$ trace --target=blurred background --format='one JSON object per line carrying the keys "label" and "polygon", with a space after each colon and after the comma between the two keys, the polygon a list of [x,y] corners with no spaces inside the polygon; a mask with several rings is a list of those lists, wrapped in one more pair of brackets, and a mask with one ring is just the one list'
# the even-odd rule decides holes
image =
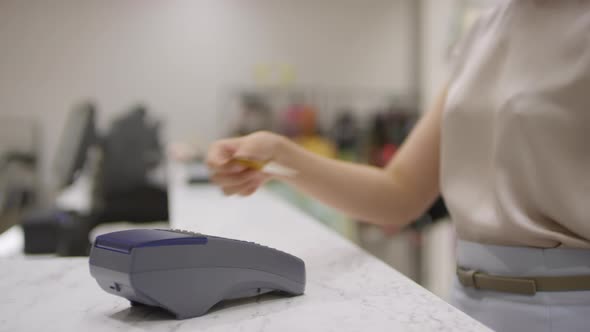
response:
{"label": "blurred background", "polygon": [[[167,170],[170,163],[187,163],[193,172],[187,181],[193,185],[207,185],[207,172],[200,163],[209,143],[218,138],[246,134],[260,129],[283,133],[310,150],[329,157],[383,166],[394,154],[420,114],[428,108],[445,79],[455,44],[476,16],[492,4],[491,0],[336,0],[292,1],[253,0],[87,1],[59,0],[48,2],[0,0],[0,256],[56,253],[63,256],[86,255],[95,228],[118,222],[166,222],[168,218]],[[362,225],[278,183],[270,183],[267,188],[444,298],[454,271],[452,227],[441,200],[409,228],[401,230]]]}

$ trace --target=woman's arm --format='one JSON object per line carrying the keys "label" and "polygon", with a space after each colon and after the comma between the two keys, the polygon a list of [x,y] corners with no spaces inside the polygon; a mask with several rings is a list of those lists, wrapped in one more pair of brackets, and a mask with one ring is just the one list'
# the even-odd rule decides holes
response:
{"label": "woman's arm", "polygon": [[329,205],[351,216],[370,223],[405,225],[418,218],[434,201],[439,193],[440,139],[441,116],[446,99],[446,88],[439,97],[434,108],[423,116],[389,164],[383,169],[325,158],[307,151],[283,137],[269,133],[257,133],[244,137],[220,141],[212,146],[209,152],[208,163],[215,174],[212,179],[223,187],[225,194],[239,194],[248,195],[255,191],[267,177],[256,171],[245,169],[231,162],[233,157],[247,158],[261,160],[273,160],[298,171],[298,176],[291,178],[280,178],[285,182]]}
{"label": "woman's arm", "polygon": [[441,115],[444,105],[446,92],[443,92],[433,109],[423,116],[389,164],[383,169],[325,158],[303,150],[293,144],[286,144],[286,152],[279,158],[281,162],[300,171],[298,176],[286,181],[301,190],[353,217],[369,222],[380,224],[393,224],[404,225],[418,218],[434,201],[439,194],[440,136]]}

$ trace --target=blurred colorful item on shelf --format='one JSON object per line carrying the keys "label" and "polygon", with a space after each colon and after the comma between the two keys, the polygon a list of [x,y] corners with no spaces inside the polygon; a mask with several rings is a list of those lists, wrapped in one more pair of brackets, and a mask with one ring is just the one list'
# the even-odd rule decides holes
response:
{"label": "blurred colorful item on shelf", "polygon": [[398,149],[398,146],[392,143],[388,143],[381,147],[379,158],[379,166],[383,167],[388,164],[390,160],[391,160]]}
{"label": "blurred colorful item on shelf", "polygon": [[337,150],[335,146],[332,142],[325,138],[319,135],[309,135],[307,136],[301,136],[294,139],[294,141],[307,150],[319,155],[324,156],[330,158],[336,158],[337,154]]}
{"label": "blurred colorful item on shelf", "polygon": [[294,137],[308,135],[313,135],[318,132],[317,115],[317,109],[311,105],[302,101],[300,97],[296,97],[294,102],[292,102],[290,106],[287,107],[283,113],[282,122],[282,130],[283,134],[290,137]]}
{"label": "blurred colorful item on shelf", "polygon": [[285,63],[259,63],[254,66],[253,74],[255,84],[263,86],[288,86],[294,84],[297,76],[294,68],[291,64]]}
{"label": "blurred colorful item on shelf", "polygon": [[359,159],[360,137],[360,128],[356,118],[351,109],[345,109],[340,111],[340,112],[336,118],[332,131],[332,136],[338,150],[338,158],[345,160],[354,161]]}
{"label": "blurred colorful item on shelf", "polygon": [[385,112],[379,113],[374,117],[371,133],[371,137],[369,163],[383,168],[395,154],[410,131],[417,119],[417,112],[411,112],[407,110],[399,109],[391,109]]}
{"label": "blurred colorful item on shelf", "polygon": [[240,102],[240,112],[234,129],[232,134],[239,136],[245,135],[262,130],[272,130],[273,118],[271,109],[267,102],[263,97],[256,94],[242,94]]}

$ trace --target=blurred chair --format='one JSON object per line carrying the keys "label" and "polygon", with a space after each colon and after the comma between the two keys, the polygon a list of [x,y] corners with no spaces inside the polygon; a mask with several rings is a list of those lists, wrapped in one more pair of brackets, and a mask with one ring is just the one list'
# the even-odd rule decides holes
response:
{"label": "blurred chair", "polygon": [[142,222],[150,222],[168,220],[168,202],[166,182],[153,175],[164,165],[164,156],[159,137],[160,123],[148,118],[147,109],[139,104],[115,120],[107,134],[103,137],[101,145],[102,157],[95,183],[93,212],[101,223],[119,221]]}

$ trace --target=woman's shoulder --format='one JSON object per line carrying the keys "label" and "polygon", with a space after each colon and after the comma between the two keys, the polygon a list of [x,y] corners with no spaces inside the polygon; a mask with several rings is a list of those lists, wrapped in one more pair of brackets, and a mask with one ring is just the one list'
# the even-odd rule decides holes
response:
{"label": "woman's shoulder", "polygon": [[452,81],[471,53],[473,48],[479,43],[485,42],[489,35],[497,33],[497,28],[504,20],[507,15],[509,1],[499,1],[498,3],[482,11],[479,15],[457,41],[452,48],[450,54],[450,81]]}

